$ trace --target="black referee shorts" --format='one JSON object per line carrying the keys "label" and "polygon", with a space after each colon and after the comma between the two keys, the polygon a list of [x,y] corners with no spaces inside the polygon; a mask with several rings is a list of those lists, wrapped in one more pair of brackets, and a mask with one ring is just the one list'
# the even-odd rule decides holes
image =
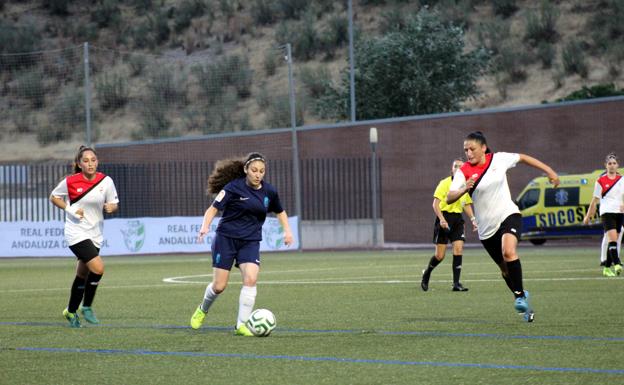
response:
{"label": "black referee shorts", "polygon": [[433,244],[446,244],[450,241],[451,243],[460,240],[465,242],[464,223],[463,217],[461,213],[451,213],[443,211],[443,215],[449,226],[449,229],[443,229],[440,225],[439,218],[436,217],[434,227]]}
{"label": "black referee shorts", "polygon": [[85,263],[89,262],[91,260],[99,255],[99,251],[100,249],[95,246],[91,240],[87,239],[80,242],[76,244],[69,246],[70,249],[79,260]]}
{"label": "black referee shorts", "polygon": [[491,237],[481,241],[481,242],[488,253],[495,263],[499,265],[503,262],[502,245],[502,238],[504,234],[513,234],[519,241],[519,236],[521,232],[522,218],[521,214],[517,213],[509,216],[503,221],[495,234]]}
{"label": "black referee shorts", "polygon": [[602,225],[605,232],[611,230],[616,230],[618,234],[620,233],[624,219],[624,213],[606,213],[601,216]]}

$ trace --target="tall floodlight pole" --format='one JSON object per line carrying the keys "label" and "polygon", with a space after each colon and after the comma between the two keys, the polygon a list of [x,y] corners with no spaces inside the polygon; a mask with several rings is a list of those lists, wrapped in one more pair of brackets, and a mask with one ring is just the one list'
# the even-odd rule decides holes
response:
{"label": "tall floodlight pole", "polygon": [[350,77],[350,113],[351,121],[354,122],[356,121],[356,111],[355,96],[354,63],[355,59],[354,56],[353,17],[353,13],[352,0],[348,0],[348,22],[349,44],[349,55]]}
{"label": "tall floodlight pole", "polygon": [[91,147],[92,145],[91,113],[91,104],[90,90],[89,67],[89,55],[88,42],[83,43],[84,72],[85,101],[85,108],[86,130],[86,142],[87,146]]}
{"label": "tall floodlight pole", "polygon": [[295,95],[293,74],[292,67],[292,52],[291,43],[286,43],[286,58],[288,65],[288,74],[289,90],[290,108],[292,135],[291,134],[292,149],[295,198],[295,204],[296,214],[298,218],[297,222],[298,236],[298,250],[302,251],[302,226],[301,191],[299,161],[299,155],[297,137],[296,124]]}
{"label": "tall floodlight pole", "polygon": [[378,207],[377,176],[378,172],[377,167],[377,158],[376,149],[378,141],[378,133],[376,127],[371,127],[369,131],[369,140],[371,147],[372,152],[371,157],[371,190],[372,212],[373,238],[373,247],[378,247],[378,230],[377,226],[378,218]]}

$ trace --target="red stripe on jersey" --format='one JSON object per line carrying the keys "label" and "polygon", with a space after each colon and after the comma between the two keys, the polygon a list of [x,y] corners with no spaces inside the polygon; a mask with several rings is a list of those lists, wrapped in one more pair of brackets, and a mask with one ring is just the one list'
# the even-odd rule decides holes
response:
{"label": "red stripe on jersey", "polygon": [[482,165],[473,165],[469,162],[465,162],[460,169],[465,177],[466,181],[471,178],[475,179],[475,183],[473,187],[469,192],[470,196],[485,173],[488,169],[492,161],[493,153],[486,153],[485,156],[485,163]]}
{"label": "red stripe on jersey", "polygon": [[616,176],[614,179],[610,179],[606,173],[605,175],[601,176],[597,181],[600,185],[602,189],[602,197],[604,197],[615,184],[620,180],[622,176],[618,174]]}
{"label": "red stripe on jersey", "polygon": [[79,200],[86,194],[96,186],[107,176],[102,173],[97,172],[93,180],[88,180],[84,177],[82,173],[78,173],[67,177],[66,180],[70,201],[72,204]]}

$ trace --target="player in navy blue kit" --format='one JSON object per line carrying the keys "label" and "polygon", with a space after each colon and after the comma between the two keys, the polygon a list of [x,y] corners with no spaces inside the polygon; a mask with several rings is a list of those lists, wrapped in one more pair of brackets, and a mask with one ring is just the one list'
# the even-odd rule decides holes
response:
{"label": "player in navy blue kit", "polygon": [[206,210],[202,226],[199,233],[199,242],[209,231],[211,222],[220,210],[223,214],[217,228],[212,250],[213,280],[206,288],[203,301],[192,316],[190,323],[193,329],[200,328],[211,305],[226,288],[232,266],[236,264],[241,272],[243,283],[239,298],[239,307],[236,325],[236,335],[253,336],[245,324],[254,307],[256,295],[256,284],[260,266],[260,242],[262,238],[262,227],[269,212],[274,212],[284,230],[284,243],[288,245],[292,244],[293,238],[286,213],[282,206],[276,189],[264,180],[266,161],[263,155],[253,152],[243,159],[230,159],[217,162],[216,166],[208,181],[209,193],[218,193],[211,206]]}

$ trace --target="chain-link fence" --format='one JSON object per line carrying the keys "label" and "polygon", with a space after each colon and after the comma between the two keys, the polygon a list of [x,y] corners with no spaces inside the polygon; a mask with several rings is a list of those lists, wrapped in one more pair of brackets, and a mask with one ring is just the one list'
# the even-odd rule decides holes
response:
{"label": "chain-link fence", "polygon": [[[67,154],[58,154],[58,144],[74,149],[78,143],[111,143],[135,140],[168,138],[275,128],[291,126],[291,107],[286,47],[269,47],[263,54],[231,53],[216,57],[197,55],[153,55],[134,52],[124,52],[85,45],[33,53],[0,55],[0,73],[3,79],[4,89],[1,98],[0,134],[5,141],[18,144],[26,150],[19,153],[17,149],[5,153],[2,160],[13,160],[47,158],[67,158]],[[300,87],[294,91],[297,126],[304,123],[304,94]],[[256,69],[250,62],[261,56],[268,67],[264,73]],[[38,157],[39,151],[49,153]],[[266,77],[274,77],[270,83]]]}

